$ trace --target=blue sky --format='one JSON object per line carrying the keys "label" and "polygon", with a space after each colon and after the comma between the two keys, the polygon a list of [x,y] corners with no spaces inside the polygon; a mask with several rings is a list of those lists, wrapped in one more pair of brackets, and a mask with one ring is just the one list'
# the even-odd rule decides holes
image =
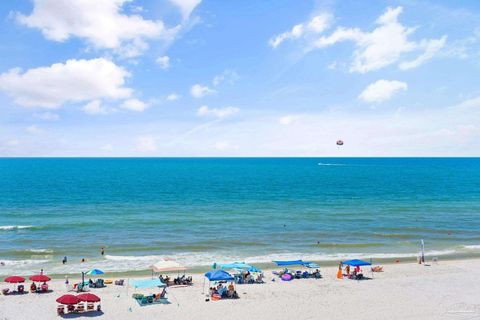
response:
{"label": "blue sky", "polygon": [[[0,47],[0,156],[480,156],[480,4],[473,1],[335,1],[217,1],[183,0],[148,1],[132,0],[31,0],[0,3],[1,26]],[[340,149],[335,143],[339,138],[346,142]]]}

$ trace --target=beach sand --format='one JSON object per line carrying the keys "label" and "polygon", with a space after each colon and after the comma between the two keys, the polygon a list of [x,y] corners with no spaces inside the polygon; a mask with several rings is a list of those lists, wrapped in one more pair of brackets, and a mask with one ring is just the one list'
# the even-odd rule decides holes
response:
{"label": "beach sand", "polygon": [[[270,271],[265,271],[267,283],[263,284],[245,285],[238,285],[237,290],[241,299],[206,302],[202,291],[203,277],[199,273],[194,276],[195,286],[168,289],[169,304],[140,307],[130,296],[136,291],[131,287],[120,287],[112,285],[101,289],[90,290],[102,298],[101,304],[104,314],[92,317],[100,319],[273,319],[416,319],[480,319],[480,302],[478,298],[480,290],[480,260],[468,260],[442,261],[430,266],[424,266],[413,263],[386,265],[383,273],[375,273],[373,280],[356,281],[344,279],[340,280],[336,279],[336,267],[321,268],[323,279],[304,279],[287,282],[280,281],[277,277],[275,282],[270,281],[274,277]],[[50,286],[55,292],[44,294],[31,294],[6,296],[0,295],[0,319],[60,319],[56,314],[56,298],[65,293],[65,286],[62,280],[52,280]],[[0,288],[13,287],[8,284],[2,283]],[[151,290],[137,290],[136,292],[149,293]],[[81,316],[69,315],[65,318],[76,318]]]}

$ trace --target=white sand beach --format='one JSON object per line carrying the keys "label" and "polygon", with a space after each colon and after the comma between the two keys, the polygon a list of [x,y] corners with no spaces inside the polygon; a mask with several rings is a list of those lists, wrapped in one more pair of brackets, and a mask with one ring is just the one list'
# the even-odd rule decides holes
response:
{"label": "white sand beach", "polygon": [[[105,288],[90,290],[102,298],[101,304],[104,313],[100,315],[68,315],[64,318],[133,319],[291,319],[418,319],[469,319],[480,318],[480,303],[477,296],[480,291],[480,260],[467,260],[445,261],[426,266],[410,263],[386,265],[383,273],[375,273],[372,280],[356,281],[347,279],[337,280],[335,267],[322,268],[323,279],[304,279],[288,282],[278,281],[272,282],[272,271],[265,271],[267,283],[263,284],[238,285],[237,290],[240,296],[238,300],[205,301],[206,297],[202,292],[203,276],[199,274],[194,275],[195,286],[190,287],[168,288],[169,305],[151,305],[140,307],[131,296],[135,291],[132,287],[110,285]],[[0,320],[38,319],[62,319],[56,315],[56,299],[65,293],[65,286],[62,280],[52,280],[50,286],[55,292],[44,294],[33,294],[0,296]],[[135,292],[148,293],[153,292],[149,290],[138,290]],[[9,284],[1,283],[1,288],[9,287]]]}

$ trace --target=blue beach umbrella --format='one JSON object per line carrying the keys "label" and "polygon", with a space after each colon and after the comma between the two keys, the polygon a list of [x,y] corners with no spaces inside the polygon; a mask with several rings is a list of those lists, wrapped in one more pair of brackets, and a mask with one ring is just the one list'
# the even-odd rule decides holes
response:
{"label": "blue beach umbrella", "polygon": [[101,270],[97,269],[91,269],[93,270],[89,270],[89,271],[85,273],[88,275],[100,275],[105,273]]}
{"label": "blue beach umbrella", "polygon": [[343,261],[344,266],[345,265],[354,266],[354,267],[359,266],[367,266],[372,264],[370,263],[362,260],[356,259],[351,259],[353,260],[349,260]]}

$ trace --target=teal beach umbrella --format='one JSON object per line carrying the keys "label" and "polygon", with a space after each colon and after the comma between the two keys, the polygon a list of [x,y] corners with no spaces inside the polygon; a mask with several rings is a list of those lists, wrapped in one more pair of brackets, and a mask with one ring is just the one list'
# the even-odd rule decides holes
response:
{"label": "teal beach umbrella", "polygon": [[105,273],[101,270],[97,269],[93,269],[85,273],[88,275],[100,275]]}

